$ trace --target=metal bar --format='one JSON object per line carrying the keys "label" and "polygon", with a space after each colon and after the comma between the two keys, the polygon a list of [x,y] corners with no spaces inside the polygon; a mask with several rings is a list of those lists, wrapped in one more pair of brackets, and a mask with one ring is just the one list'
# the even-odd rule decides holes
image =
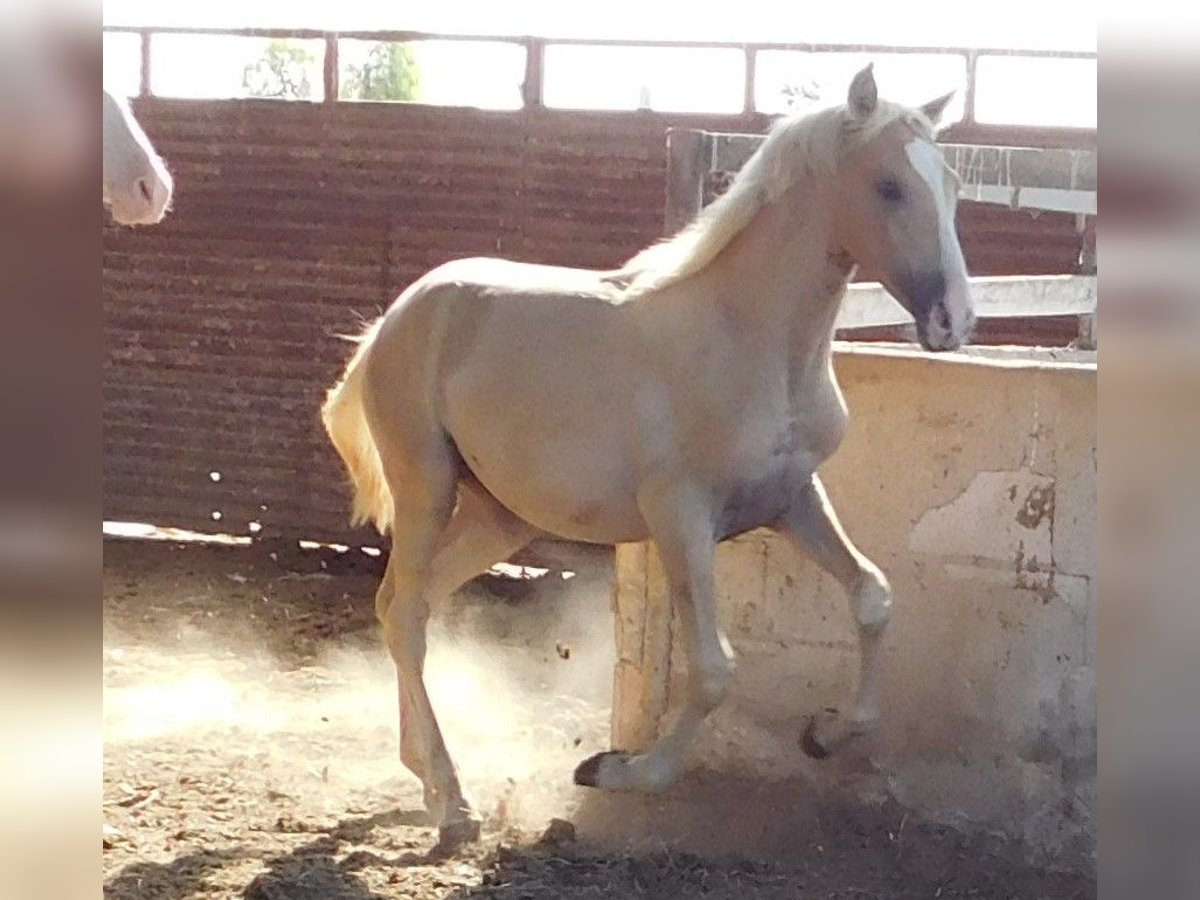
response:
{"label": "metal bar", "polygon": [[978,52],[973,51],[968,53],[966,58],[967,68],[966,95],[964,102],[963,122],[969,124],[975,124],[976,86]]}
{"label": "metal bar", "polygon": [[744,52],[745,57],[743,114],[752,116],[756,111],[756,99],[755,94],[756,82],[757,48],[753,46],[746,46]]}
{"label": "metal bar", "polygon": [[[1097,52],[1016,49],[787,42],[750,42],[561,38],[480,34],[461,34],[398,30],[353,30],[336,33],[338,38],[392,42],[429,41],[498,42],[518,44],[526,49],[526,76],[522,92],[526,108],[540,108],[544,81],[543,69],[545,48],[549,45],[705,49],[736,49],[744,54],[745,78],[742,118],[756,115],[755,91],[757,54],[761,50],[796,51],[814,53],[866,53],[884,55],[926,54],[966,56],[968,68],[967,95],[963,122],[969,127],[974,124],[975,65],[980,55],[1097,60]],[[337,41],[330,42],[330,32],[308,28],[229,28],[215,27],[104,25],[103,32],[137,33],[142,36],[142,96],[149,93],[149,38],[153,33],[310,40],[324,40],[326,45],[325,103],[338,101]],[[1014,131],[1025,134],[1042,134],[1038,129],[1013,125]],[[1096,129],[1081,129],[1082,140],[1094,138]]]}
{"label": "metal bar", "polygon": [[329,104],[335,103],[340,97],[339,42],[337,33],[327,32],[324,36],[325,49],[323,74],[324,96],[324,103]]}
{"label": "metal bar", "polygon": [[707,132],[691,129],[669,128],[667,134],[667,188],[665,218],[665,234],[673,234],[693,219],[703,206],[703,188],[705,176],[712,168],[712,138]]}
{"label": "metal bar", "polygon": [[[832,52],[892,54],[969,54],[1074,59],[1098,59],[1096,51],[1070,51],[1033,49],[909,46],[825,43],[652,40],[559,37],[546,36],[538,37],[496,34],[464,34],[391,30],[349,30],[339,32],[340,38],[393,42],[432,40],[515,43],[527,46],[535,40],[544,44],[594,46],[670,48],[784,50],[820,53]],[[172,26],[157,27],[105,25],[103,31],[125,32],[149,30],[155,33],[200,34],[251,37],[318,39],[326,33],[322,30],[301,28],[236,28]]]}
{"label": "metal bar", "polygon": [[526,54],[526,60],[524,80],[522,84],[522,91],[523,103],[526,109],[540,109],[543,105],[543,95],[545,42],[531,38],[525,46]]}
{"label": "metal bar", "polygon": [[151,33],[148,29],[140,32],[140,63],[139,86],[139,97],[149,96],[151,87],[150,78]]}

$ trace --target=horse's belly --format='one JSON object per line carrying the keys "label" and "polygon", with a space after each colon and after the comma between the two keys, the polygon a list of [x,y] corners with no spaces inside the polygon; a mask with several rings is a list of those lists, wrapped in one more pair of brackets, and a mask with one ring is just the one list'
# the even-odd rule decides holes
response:
{"label": "horse's belly", "polygon": [[569,540],[608,544],[644,539],[645,527],[636,499],[636,484],[621,448],[598,434],[574,440],[560,436],[540,439],[510,434],[502,428],[489,429],[477,423],[454,435],[461,457],[474,476],[497,500],[516,515],[546,533]]}
{"label": "horse's belly", "polygon": [[508,480],[499,475],[491,474],[477,477],[487,490],[507,508],[519,517],[547,534],[568,540],[602,544],[612,544],[641,540],[646,537],[646,529],[633,491],[601,489],[599,485],[567,487],[544,483],[534,485],[518,479]]}
{"label": "horse's belly", "polygon": [[491,312],[476,323],[473,335],[451,333],[444,356],[440,409],[443,424],[467,466],[483,486],[515,514],[544,532],[571,540],[608,544],[642,538],[645,529],[636,500],[636,482],[630,454],[627,408],[631,381],[636,381],[636,367],[629,359],[630,338],[620,327],[611,308],[592,303],[566,302],[552,307],[518,299],[493,303]]}
{"label": "horse's belly", "polygon": [[530,501],[525,494],[515,494],[508,500],[497,496],[505,506],[521,518],[548,534],[567,540],[608,545],[645,540],[648,536],[644,522],[635,502],[623,497],[610,497],[594,500],[568,496],[544,496]]}

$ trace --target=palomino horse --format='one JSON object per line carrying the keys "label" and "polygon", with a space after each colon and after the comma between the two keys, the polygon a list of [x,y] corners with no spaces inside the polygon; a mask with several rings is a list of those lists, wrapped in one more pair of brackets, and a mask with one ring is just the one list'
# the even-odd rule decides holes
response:
{"label": "palomino horse", "polygon": [[103,90],[103,203],[109,207],[115,221],[123,225],[156,224],[164,218],[172,198],[173,182],[168,170],[125,101]]}
{"label": "palomino horse", "polygon": [[685,703],[660,738],[645,753],[605,752],[578,765],[575,782],[604,789],[662,791],[678,781],[698,727],[724,696],[734,667],[714,598],[714,559],[717,542],[757,527],[776,527],[809,552],[847,590],[861,641],[860,684],[849,715],[815,718],[804,745],[818,757],[870,728],[877,716],[881,640],[891,607],[888,579],[846,537],[816,473],[842,440],[848,413],[831,366],[832,334],[845,287],[856,266],[882,283],[911,312],[926,350],[953,351],[967,338],[975,320],[955,225],[958,182],[934,143],[934,128],[951,95],[914,110],[879,99],[870,65],[853,79],[846,104],[778,124],[724,195],[673,238],[645,250],[618,271],[606,273],[484,259],[453,261],[421,277],[370,327],[323,407],[324,424],[356,487],[354,522],[371,521],[394,542],[375,606],[399,677],[402,762],[420,778],[444,843],[473,839],[480,827],[441,734],[423,679],[429,605],[540,535],[600,544],[653,540],[665,567],[689,662]]}

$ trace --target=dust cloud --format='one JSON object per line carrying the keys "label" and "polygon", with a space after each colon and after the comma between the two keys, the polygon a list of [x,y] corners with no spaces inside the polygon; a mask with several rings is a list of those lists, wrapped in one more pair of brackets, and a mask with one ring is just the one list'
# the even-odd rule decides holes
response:
{"label": "dust cloud", "polygon": [[[104,732],[106,747],[125,745],[167,755],[178,745],[266,768],[270,788],[295,798],[306,811],[333,816],[392,805],[411,810],[421,807],[420,784],[398,760],[398,709],[394,667],[377,630],[360,641],[330,642],[310,665],[290,666],[268,652],[260,635],[215,635],[189,622],[179,622],[168,645],[128,639],[109,626],[105,642]],[[490,828],[543,829],[550,817],[571,817],[584,793],[571,782],[577,762],[607,746],[613,654],[613,625],[607,585],[550,574],[514,602],[477,587],[465,591],[431,621],[425,682],[465,789]]]}

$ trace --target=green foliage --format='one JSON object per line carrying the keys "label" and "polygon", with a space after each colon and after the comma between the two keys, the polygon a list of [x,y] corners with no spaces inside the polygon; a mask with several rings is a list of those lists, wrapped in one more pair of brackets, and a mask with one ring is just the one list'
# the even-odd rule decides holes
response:
{"label": "green foliage", "polygon": [[781,88],[781,93],[785,99],[788,112],[794,112],[822,99],[820,87],[814,80],[809,80],[805,83],[786,84]]}
{"label": "green foliage", "polygon": [[304,45],[285,39],[275,39],[270,41],[260,59],[246,66],[243,73],[243,86],[248,96],[303,100],[312,98],[313,88],[310,76],[316,61],[314,56]]}
{"label": "green foliage", "polygon": [[342,79],[341,94],[346,99],[385,101],[410,101],[418,99],[420,86],[420,74],[410,47],[400,43],[379,43],[373,47],[363,65],[349,65]]}

